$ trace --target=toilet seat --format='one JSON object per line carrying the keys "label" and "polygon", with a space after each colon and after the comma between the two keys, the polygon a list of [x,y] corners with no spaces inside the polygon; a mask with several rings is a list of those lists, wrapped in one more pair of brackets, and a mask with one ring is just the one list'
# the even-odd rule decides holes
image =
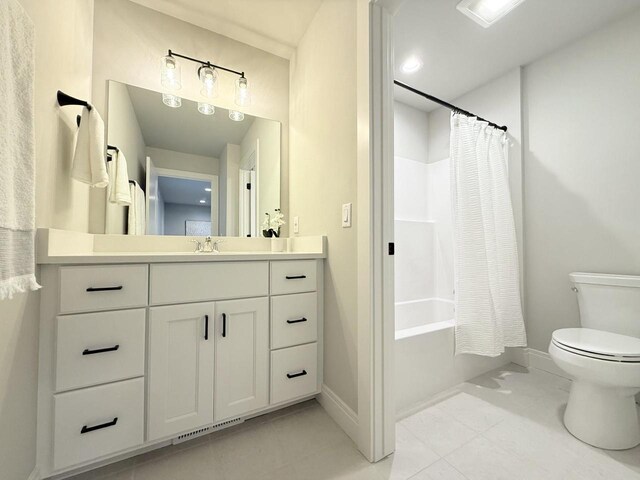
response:
{"label": "toilet seat", "polygon": [[565,351],[578,355],[601,360],[622,363],[640,363],[640,338],[633,337],[609,332],[585,328],[567,328],[554,331],[552,337],[552,343],[559,348]]}

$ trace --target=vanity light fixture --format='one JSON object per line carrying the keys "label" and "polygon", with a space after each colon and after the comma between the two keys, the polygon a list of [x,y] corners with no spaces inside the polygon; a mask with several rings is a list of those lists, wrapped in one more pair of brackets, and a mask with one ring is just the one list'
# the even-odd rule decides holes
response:
{"label": "vanity light fixture", "polygon": [[244,72],[238,71],[214,64],[208,61],[198,59],[184,55],[168,50],[168,54],[162,58],[161,69],[161,82],[164,87],[171,90],[176,90],[181,87],[180,68],[176,58],[181,58],[196,63],[200,65],[197,71],[198,77],[202,85],[201,94],[208,98],[213,98],[217,96],[218,92],[218,70],[224,71],[238,76],[235,87],[235,103],[239,106],[248,106],[250,103],[250,93],[247,79]]}
{"label": "vanity light fixture", "polygon": [[198,110],[201,114],[209,116],[214,115],[215,111],[215,107],[213,105],[206,103],[202,102],[198,102]]}
{"label": "vanity light fixture", "polygon": [[181,97],[171,94],[163,93],[162,95],[163,103],[168,106],[172,108],[177,108],[181,107]]}
{"label": "vanity light fixture", "polygon": [[229,118],[233,121],[239,122],[244,120],[244,113],[241,112],[236,110],[230,110],[229,113]]}
{"label": "vanity light fixture", "polygon": [[181,87],[181,71],[180,66],[170,54],[161,58],[161,85],[170,90],[179,90]]}
{"label": "vanity light fixture", "polygon": [[525,0],[463,0],[457,4],[456,8],[465,15],[485,28],[487,28],[505,16],[519,5]]}

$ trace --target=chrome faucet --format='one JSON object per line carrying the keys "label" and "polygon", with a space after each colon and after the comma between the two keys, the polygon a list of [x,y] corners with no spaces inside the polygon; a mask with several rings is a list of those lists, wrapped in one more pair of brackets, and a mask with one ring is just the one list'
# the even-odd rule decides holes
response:
{"label": "chrome faucet", "polygon": [[213,240],[211,236],[207,236],[205,240],[202,251],[208,253],[220,253],[219,249],[219,245],[223,243],[225,241],[220,239],[214,240]]}
{"label": "chrome faucet", "polygon": [[189,241],[196,244],[195,247],[194,253],[201,253],[204,251],[202,242],[196,239],[193,239]]}

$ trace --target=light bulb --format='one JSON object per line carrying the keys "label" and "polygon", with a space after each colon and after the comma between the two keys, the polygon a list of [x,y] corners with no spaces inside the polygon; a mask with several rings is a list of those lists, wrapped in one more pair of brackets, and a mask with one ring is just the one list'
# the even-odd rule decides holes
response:
{"label": "light bulb", "polygon": [[199,199],[199,203],[204,204],[206,203],[206,200],[205,199],[201,199],[200,201]]}
{"label": "light bulb", "polygon": [[181,87],[181,69],[174,57],[167,55],[161,59],[161,85],[170,90],[179,90]]}
{"label": "light bulb", "polygon": [[172,108],[177,108],[181,107],[181,98],[175,95],[164,93],[162,95],[163,103],[168,106]]}
{"label": "light bulb", "polygon": [[251,102],[249,89],[247,80],[243,75],[236,81],[235,92],[235,103],[239,106],[248,106]]}
{"label": "light bulb", "polygon": [[234,121],[238,122],[243,121],[244,117],[244,113],[234,110],[230,110],[229,113],[229,118]]}
{"label": "light bulb", "polygon": [[198,70],[198,75],[200,80],[202,84],[201,94],[208,98],[215,98],[218,94],[218,89],[217,72],[214,68],[209,65],[202,65]]}
{"label": "light bulb", "polygon": [[202,102],[198,102],[198,110],[201,114],[206,115],[214,115],[215,111],[215,107],[213,105],[206,103]]}

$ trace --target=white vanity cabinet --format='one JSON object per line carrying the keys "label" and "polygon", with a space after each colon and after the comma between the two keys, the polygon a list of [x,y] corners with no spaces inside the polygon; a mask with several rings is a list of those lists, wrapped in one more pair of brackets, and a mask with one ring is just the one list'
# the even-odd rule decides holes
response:
{"label": "white vanity cabinet", "polygon": [[269,298],[259,298],[224,301],[216,303],[215,367],[214,420],[217,422],[242,415],[266,407],[269,401]]}
{"label": "white vanity cabinet", "polygon": [[213,423],[214,359],[213,323],[215,312],[213,303],[195,303],[193,304],[153,307],[149,309],[149,331],[147,377],[148,394],[147,399],[147,440],[156,440]]}
{"label": "white vanity cabinet", "polygon": [[197,257],[197,261],[150,262],[91,265],[42,265],[38,417],[38,464],[43,478],[101,465],[185,438],[190,438],[312,397],[319,393],[322,381],[322,259],[318,258],[300,260],[267,253],[245,260],[224,260],[222,256]]}

